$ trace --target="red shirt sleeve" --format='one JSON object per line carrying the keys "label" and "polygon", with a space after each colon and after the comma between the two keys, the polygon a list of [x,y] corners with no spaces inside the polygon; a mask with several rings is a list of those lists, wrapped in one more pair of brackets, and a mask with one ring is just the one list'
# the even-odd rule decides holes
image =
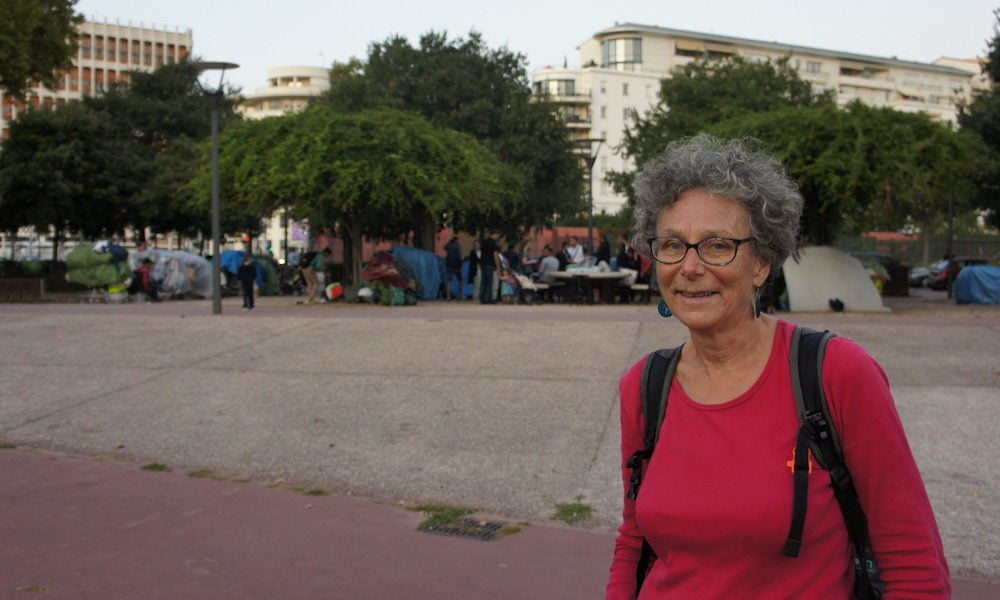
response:
{"label": "red shirt sleeve", "polygon": [[879,365],[863,348],[846,338],[835,338],[829,344],[823,370],[823,383],[833,421],[842,445],[845,463],[852,476],[863,508],[868,520],[871,543],[886,587],[885,600],[901,598],[913,599],[950,598],[950,582],[947,564],[933,511],[892,397],[887,377]]}
{"label": "red shirt sleeve", "polygon": [[[631,600],[635,597],[636,581],[636,570],[642,546],[642,538],[635,520],[635,501],[624,498],[623,521],[616,539],[609,581],[606,591],[606,600]],[[631,470],[624,464],[635,451],[643,449],[645,432],[644,418],[642,414],[639,388],[646,357],[632,366],[622,377],[619,382],[621,433],[621,465],[623,480],[623,496],[626,496]]]}

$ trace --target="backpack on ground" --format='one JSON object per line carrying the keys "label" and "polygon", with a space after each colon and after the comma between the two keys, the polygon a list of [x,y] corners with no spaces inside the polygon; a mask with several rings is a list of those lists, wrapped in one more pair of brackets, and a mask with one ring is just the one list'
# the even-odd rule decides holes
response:
{"label": "backpack on ground", "polygon": [[[790,529],[783,552],[788,557],[797,557],[801,548],[807,503],[809,476],[808,458],[811,450],[813,458],[829,472],[834,493],[842,512],[855,553],[855,598],[862,600],[879,600],[884,590],[868,536],[867,520],[860,505],[853,481],[843,461],[840,443],[832,423],[822,385],[822,368],[827,342],[836,335],[826,331],[822,332],[798,326],[792,336],[790,351],[791,377],[800,427],[797,437],[794,467],[793,510]],[[665,415],[670,387],[683,346],[651,352],[645,364],[640,385],[641,402],[645,418],[644,449],[635,452],[625,464],[631,471],[627,498],[635,500],[638,494],[644,467],[653,455]],[[637,568],[636,596],[655,558],[654,551],[644,538]]]}

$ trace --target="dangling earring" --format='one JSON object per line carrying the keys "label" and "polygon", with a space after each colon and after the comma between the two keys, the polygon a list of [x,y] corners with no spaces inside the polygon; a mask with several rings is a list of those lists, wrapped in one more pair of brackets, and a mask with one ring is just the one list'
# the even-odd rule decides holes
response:
{"label": "dangling earring", "polygon": [[666,303],[665,300],[661,299],[658,304],[657,308],[658,312],[661,316],[661,317],[668,318],[672,316],[672,313],[669,307]]}
{"label": "dangling earring", "polygon": [[752,313],[755,319],[759,318],[761,314],[760,287],[756,287],[754,290],[754,299],[752,305]]}

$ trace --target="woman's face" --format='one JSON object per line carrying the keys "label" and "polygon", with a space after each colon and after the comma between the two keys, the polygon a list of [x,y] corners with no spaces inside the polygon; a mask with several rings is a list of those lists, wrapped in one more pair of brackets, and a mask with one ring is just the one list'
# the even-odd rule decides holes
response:
{"label": "woman's face", "polygon": [[[754,300],[754,289],[763,285],[769,273],[769,264],[762,260],[755,251],[753,242],[739,245],[734,261],[724,266],[713,266],[702,261],[694,248],[689,249],[681,262],[674,264],[656,263],[656,272],[662,296],[673,313],[689,328],[695,330],[709,330],[735,324],[744,319],[752,319],[752,304]],[[659,237],[677,237],[691,244],[713,237],[742,239],[750,237],[750,219],[748,211],[740,203],[702,189],[683,192],[674,204],[661,210],[656,231]]]}

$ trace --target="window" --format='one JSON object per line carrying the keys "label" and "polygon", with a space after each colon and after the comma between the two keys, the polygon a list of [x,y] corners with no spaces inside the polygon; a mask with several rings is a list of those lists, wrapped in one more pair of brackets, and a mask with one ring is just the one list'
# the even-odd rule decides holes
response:
{"label": "window", "polygon": [[606,94],[607,92],[606,85],[607,81],[600,81],[600,93],[602,94]]}
{"label": "window", "polygon": [[627,83],[623,83],[622,86],[622,95],[624,96],[628,96],[629,94],[629,84]]}
{"label": "window", "polygon": [[602,61],[601,66],[605,68],[613,68],[619,70],[636,70],[636,66],[642,62],[642,38],[620,38],[607,40],[601,42]]}
{"label": "window", "polygon": [[[549,80],[539,81],[534,83],[534,90],[536,95],[565,96],[575,96],[575,80],[569,79],[551,79]],[[292,87],[290,84],[288,87]]]}
{"label": "window", "polygon": [[605,119],[607,118],[607,106],[602,105],[600,108],[600,118]]}
{"label": "window", "polygon": [[819,61],[813,61],[809,60],[811,61],[806,61],[806,73],[815,74],[821,73],[822,63]]}

